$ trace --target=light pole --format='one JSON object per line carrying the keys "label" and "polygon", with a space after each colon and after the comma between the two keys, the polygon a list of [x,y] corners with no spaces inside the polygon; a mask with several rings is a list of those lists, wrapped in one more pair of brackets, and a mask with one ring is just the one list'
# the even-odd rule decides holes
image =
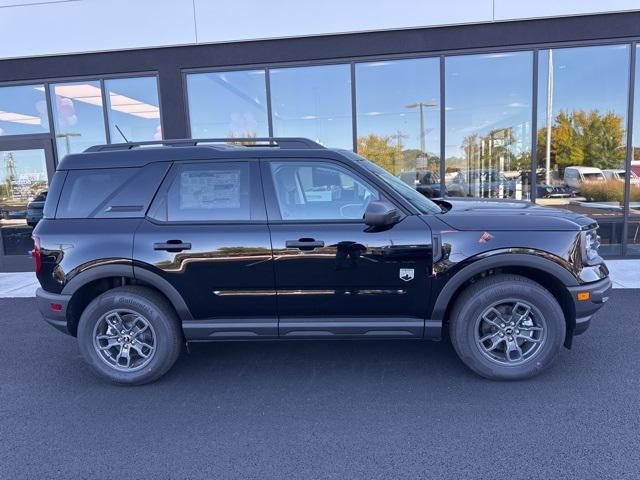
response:
{"label": "light pole", "polygon": [[419,108],[420,124],[420,149],[422,154],[424,155],[426,151],[425,139],[424,116],[424,107],[434,107],[437,105],[434,100],[431,100],[427,102],[419,102],[413,103],[406,105],[406,108]]}
{"label": "light pole", "polygon": [[[549,49],[548,53],[547,68],[547,104],[546,117],[547,127],[546,131],[545,172],[545,181],[548,186],[551,178],[550,173],[551,163],[550,159],[551,155],[551,138],[553,114],[553,67],[553,50]],[[538,172],[534,172],[534,178],[537,173]]]}

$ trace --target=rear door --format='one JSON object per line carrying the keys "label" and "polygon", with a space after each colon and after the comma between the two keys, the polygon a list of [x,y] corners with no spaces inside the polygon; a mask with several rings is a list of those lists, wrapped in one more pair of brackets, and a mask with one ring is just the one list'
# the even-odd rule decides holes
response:
{"label": "rear door", "polygon": [[382,192],[346,164],[330,160],[283,159],[263,163],[262,167],[274,256],[279,318],[279,332],[281,337],[381,336],[404,337],[422,337],[429,292],[429,278],[431,263],[431,237],[429,228],[418,216],[408,215],[391,228],[373,229],[364,224],[362,218],[369,201],[388,200]]}
{"label": "rear door", "polygon": [[272,253],[258,166],[254,161],[175,162],[159,190],[146,218],[136,233],[134,248],[137,272],[143,269],[161,276],[175,288],[185,301],[196,321],[183,324],[187,337],[227,338],[261,336],[277,336],[276,303]]}

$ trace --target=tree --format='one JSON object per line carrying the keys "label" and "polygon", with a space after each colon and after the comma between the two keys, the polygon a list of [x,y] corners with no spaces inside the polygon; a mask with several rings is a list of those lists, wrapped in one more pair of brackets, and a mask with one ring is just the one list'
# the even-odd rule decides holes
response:
{"label": "tree", "polygon": [[[625,154],[624,144],[625,131],[622,117],[611,112],[600,114],[597,109],[587,112],[577,109],[570,112],[560,111],[554,120],[551,130],[551,163],[561,174],[567,166],[591,166],[604,169],[609,168],[620,168],[624,164]],[[547,131],[545,127],[538,130],[537,138],[538,166],[544,166],[546,161],[546,145]]]}
{"label": "tree", "polygon": [[379,136],[375,134],[370,134],[367,136],[358,137],[357,148],[358,154],[370,160],[391,173],[396,174],[402,169],[403,165],[402,145],[401,141],[394,144],[391,137],[387,136]]}

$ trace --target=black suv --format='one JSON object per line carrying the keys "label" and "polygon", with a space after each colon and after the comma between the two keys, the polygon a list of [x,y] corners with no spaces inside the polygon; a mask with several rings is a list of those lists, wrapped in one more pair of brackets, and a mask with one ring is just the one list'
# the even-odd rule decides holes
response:
{"label": "black suv", "polygon": [[548,367],[563,345],[570,348],[574,336],[584,331],[612,288],[606,267],[598,253],[597,223],[585,216],[517,201],[429,200],[381,168],[350,151],[327,149],[307,139],[249,139],[251,145],[208,140],[181,140],[98,146],[62,159],[51,183],[42,218],[34,232],[39,308],[47,322],[78,339],[81,354],[99,375],[116,383],[139,384],[156,380],[171,368],[185,342],[236,340],[329,339],[439,339],[447,326],[453,346],[465,364],[482,376],[495,379],[523,379]]}

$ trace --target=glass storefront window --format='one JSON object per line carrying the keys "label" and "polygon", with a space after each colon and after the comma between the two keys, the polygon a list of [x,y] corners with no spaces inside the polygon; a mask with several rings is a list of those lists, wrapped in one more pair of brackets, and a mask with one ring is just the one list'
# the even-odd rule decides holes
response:
{"label": "glass storefront window", "polygon": [[0,87],[0,136],[5,135],[20,135],[49,132],[49,118],[47,114],[47,101],[45,97],[44,89],[44,85],[20,85],[12,87]]}
{"label": "glass storefront window", "polygon": [[273,128],[275,136],[290,137],[307,137],[328,147],[353,149],[352,115],[350,65],[326,65],[318,66],[274,69],[270,70],[271,99],[273,115]]}
{"label": "glass storefront window", "polygon": [[149,141],[162,139],[157,84],[157,77],[140,77],[136,78],[109,79],[104,81],[107,102],[110,138],[112,143],[117,143],[129,141]]}
{"label": "glass storefront window", "polygon": [[538,169],[536,173],[537,203],[566,209],[586,215],[598,221],[602,245],[601,252],[605,254],[619,254],[622,237],[622,224],[626,147],[626,128],[630,50],[628,45],[599,46],[547,50],[539,51],[538,117],[537,150]]}
{"label": "glass storefront window", "polygon": [[66,154],[80,152],[93,145],[106,143],[102,95],[99,81],[84,81],[82,82],[63,83],[51,85],[52,104],[54,121],[54,127],[59,159]]}
{"label": "glass storefront window", "polygon": [[3,255],[27,255],[33,247],[31,236],[32,229],[42,217],[47,188],[47,174],[45,152],[40,149],[0,151],[0,160],[2,168],[0,168],[0,230],[2,237]]}
{"label": "glass storefront window", "polygon": [[267,137],[269,130],[265,73],[264,70],[199,73],[187,75],[187,88],[190,126],[192,138],[216,138]]}
{"label": "glass storefront window", "polygon": [[638,58],[640,55],[640,45],[636,47],[636,60],[633,111],[632,154],[630,170],[629,219],[627,241],[627,253],[636,256],[640,255],[640,65]]}
{"label": "glass storefront window", "polygon": [[47,108],[44,85],[22,85],[20,86],[14,86],[0,87],[0,136],[28,134],[48,133],[49,129]]}
{"label": "glass storefront window", "polygon": [[382,61],[356,64],[357,149],[359,154],[376,163],[428,197],[440,196],[440,101],[439,58],[424,58],[393,61]]}
{"label": "glass storefront window", "polygon": [[445,115],[446,135],[445,182],[447,195],[454,196],[498,198],[530,199],[529,183],[531,164],[532,72],[532,51],[475,55],[454,56],[445,58]]}

